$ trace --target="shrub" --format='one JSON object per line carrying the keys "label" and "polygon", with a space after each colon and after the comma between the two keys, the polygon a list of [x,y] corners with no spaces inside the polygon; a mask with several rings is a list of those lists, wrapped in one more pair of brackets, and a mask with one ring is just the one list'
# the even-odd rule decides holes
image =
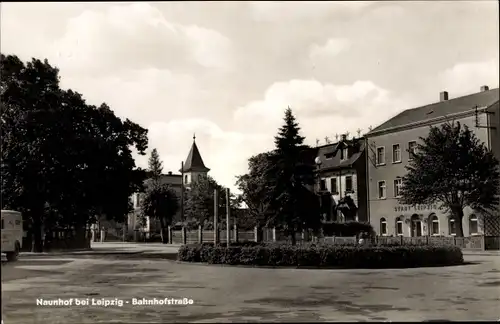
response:
{"label": "shrub", "polygon": [[253,245],[253,241],[250,245],[232,245],[228,247],[224,245],[214,245],[210,243],[183,245],[178,252],[178,261],[201,262],[213,264],[271,266],[320,267],[361,268],[398,268],[454,265],[463,263],[463,255],[460,248],[452,246],[435,246],[431,245],[423,246],[414,245],[410,246],[376,246],[322,245],[308,244],[297,246],[277,244]]}

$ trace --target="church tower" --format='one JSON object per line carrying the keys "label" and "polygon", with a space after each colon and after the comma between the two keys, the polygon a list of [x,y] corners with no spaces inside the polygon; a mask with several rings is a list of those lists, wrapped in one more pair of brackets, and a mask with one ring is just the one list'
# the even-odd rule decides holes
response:
{"label": "church tower", "polygon": [[194,182],[196,182],[201,176],[206,176],[210,169],[205,166],[202,158],[198,148],[195,141],[196,137],[193,135],[193,143],[183,167],[180,171],[183,175],[184,179],[183,180],[184,185],[188,187]]}

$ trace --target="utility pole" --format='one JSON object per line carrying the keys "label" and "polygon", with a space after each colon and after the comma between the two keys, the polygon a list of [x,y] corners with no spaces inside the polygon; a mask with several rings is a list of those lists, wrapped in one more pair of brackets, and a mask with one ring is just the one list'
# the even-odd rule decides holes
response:
{"label": "utility pole", "polygon": [[184,182],[184,163],[185,162],[181,161],[181,221],[184,222],[184,193],[185,189]]}
{"label": "utility pole", "polygon": [[226,188],[226,231],[227,243],[227,247],[231,246],[230,245],[230,189],[228,188]]}
{"label": "utility pole", "polygon": [[217,245],[218,241],[218,198],[218,190],[216,189],[214,189],[214,227],[213,225],[214,231],[214,245]]}

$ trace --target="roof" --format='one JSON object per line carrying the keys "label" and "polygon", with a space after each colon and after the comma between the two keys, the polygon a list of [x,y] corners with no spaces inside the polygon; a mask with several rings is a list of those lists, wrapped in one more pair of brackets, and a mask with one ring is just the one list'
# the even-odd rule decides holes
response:
{"label": "roof", "polygon": [[[181,175],[167,174],[162,174],[160,178],[160,183],[162,184],[166,184],[174,187],[182,185],[182,177]],[[144,180],[144,185],[147,185],[150,180],[151,182],[151,178],[148,178]]]}
{"label": "roof", "polygon": [[19,214],[22,212],[11,210],[1,210],[2,213],[19,213]]}
{"label": "roof", "polygon": [[183,166],[184,170],[180,170],[180,172],[193,172],[191,171],[200,172],[207,172],[211,170],[205,166],[202,158],[198,148],[196,144],[195,139],[193,139],[193,143],[185,162]]}
{"label": "roof", "polygon": [[445,117],[449,115],[473,110],[477,105],[477,108],[489,107],[499,101],[499,88],[489,90],[443,101],[415,108],[406,110],[385,122],[368,133],[367,135],[377,132],[390,129],[395,127],[402,126],[412,123],[430,120],[440,117]]}
{"label": "roof", "polygon": [[[345,142],[339,142],[325,145],[318,148],[318,157],[320,158],[321,162],[320,170],[340,168],[349,168],[356,162],[361,158],[365,150],[365,142],[363,138],[355,138],[357,139],[348,140]],[[349,151],[350,156],[345,160],[341,160],[340,148],[347,143],[347,147],[355,148],[350,153]],[[326,155],[330,155],[331,153],[332,157],[327,159]]]}

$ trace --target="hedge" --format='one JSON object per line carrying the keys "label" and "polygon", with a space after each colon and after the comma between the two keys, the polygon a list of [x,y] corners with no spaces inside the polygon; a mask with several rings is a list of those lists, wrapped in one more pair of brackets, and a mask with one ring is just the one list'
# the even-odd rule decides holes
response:
{"label": "hedge", "polygon": [[215,264],[267,266],[307,267],[364,268],[404,268],[457,265],[464,263],[463,255],[460,248],[452,246],[435,246],[431,245],[423,246],[382,246],[316,245],[312,244],[299,246],[281,244],[249,245],[235,245],[228,247],[223,245],[203,244],[191,244],[182,246],[178,251],[178,261],[209,263],[207,264]]}

